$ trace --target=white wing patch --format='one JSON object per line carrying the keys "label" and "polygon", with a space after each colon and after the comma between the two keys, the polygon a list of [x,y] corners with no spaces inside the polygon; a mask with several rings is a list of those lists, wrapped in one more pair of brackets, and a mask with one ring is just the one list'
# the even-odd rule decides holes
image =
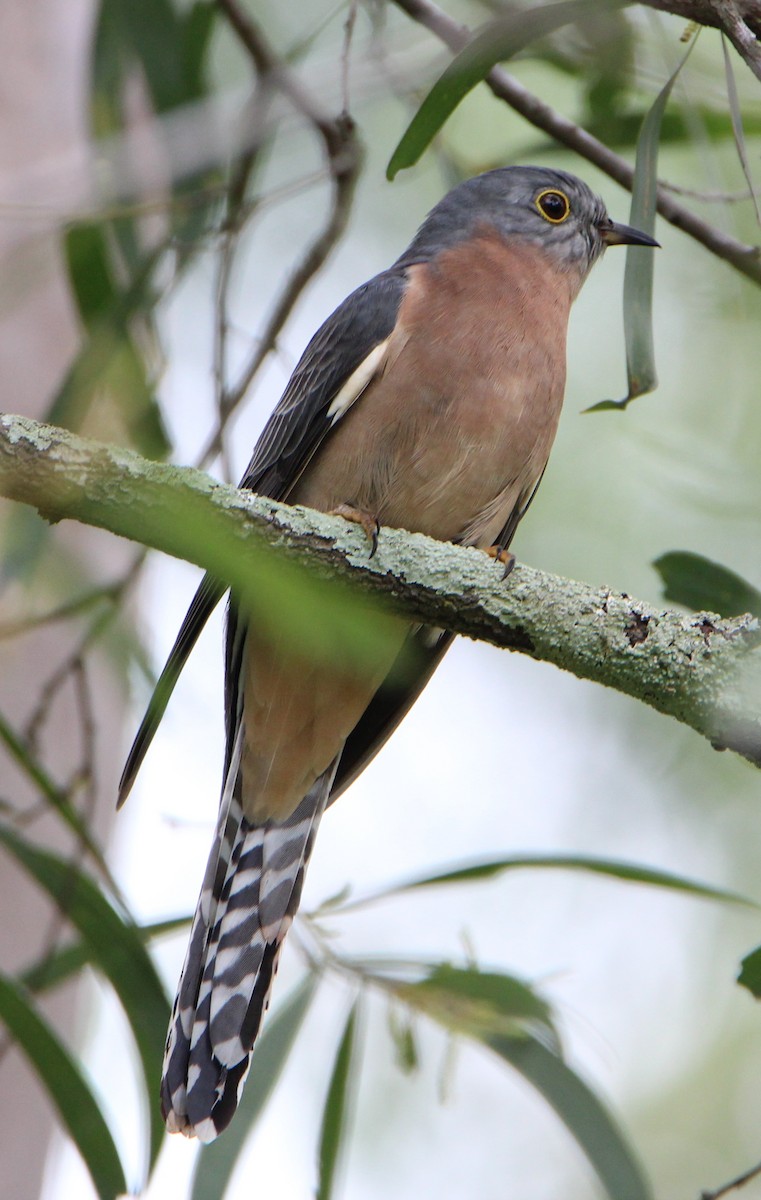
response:
{"label": "white wing patch", "polygon": [[345,381],[333,399],[327,412],[327,416],[331,419],[331,425],[335,425],[345,414],[366,388],[374,377],[379,373],[388,349],[390,336],[373,348],[373,349]]}

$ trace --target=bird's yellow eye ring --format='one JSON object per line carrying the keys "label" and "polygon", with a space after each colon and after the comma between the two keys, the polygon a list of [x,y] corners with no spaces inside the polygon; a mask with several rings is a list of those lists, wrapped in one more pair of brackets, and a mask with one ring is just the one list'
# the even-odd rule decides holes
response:
{"label": "bird's yellow eye ring", "polygon": [[571,209],[570,201],[564,192],[556,188],[548,188],[539,193],[534,202],[541,215],[552,224],[559,224],[565,221],[569,216]]}

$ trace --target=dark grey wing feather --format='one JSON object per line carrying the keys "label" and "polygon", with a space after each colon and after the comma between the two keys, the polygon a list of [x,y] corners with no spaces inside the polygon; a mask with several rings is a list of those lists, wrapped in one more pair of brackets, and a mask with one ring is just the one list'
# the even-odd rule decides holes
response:
{"label": "dark grey wing feather", "polygon": [[351,294],[319,329],[306,348],[279,403],[269,419],[259,439],[240,486],[275,499],[285,500],[315,451],[334,425],[328,414],[331,402],[344,383],[374,348],[387,338],[395,326],[406,283],[406,272],[392,269],[377,276]]}
{"label": "dark grey wing feather", "polygon": [[[328,413],[331,401],[349,376],[394,329],[406,282],[404,269],[392,269],[377,276],[351,294],[324,323],[307,346],[280,401],[263,430],[240,486],[276,499],[285,500],[302,471],[333,425]],[[124,803],[164,713],[180,673],[207,620],[226,590],[226,585],[206,575],[199,586],[156,687],[129,754],[119,786],[118,806]],[[225,699],[227,740],[225,772],[229,766],[240,701],[236,684],[243,639],[239,636],[232,606],[227,638]]]}
{"label": "dark grey wing feather", "polygon": [[422,626],[411,632],[387,678],[381,685],[357,724],[346,740],[329,799],[330,805],[348,788],[385,744],[411,708],[427,684],[456,635],[446,631],[434,630],[428,626]]}

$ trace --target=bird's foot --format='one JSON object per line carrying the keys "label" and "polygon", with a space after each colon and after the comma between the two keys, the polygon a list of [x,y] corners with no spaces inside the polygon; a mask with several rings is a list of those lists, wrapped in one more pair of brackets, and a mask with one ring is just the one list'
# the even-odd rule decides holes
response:
{"label": "bird's foot", "polygon": [[359,509],[347,504],[341,504],[330,511],[329,515],[341,516],[346,520],[361,526],[365,532],[371,544],[370,559],[374,556],[377,549],[380,524],[377,518],[365,510]]}
{"label": "bird's foot", "polygon": [[508,550],[497,545],[493,545],[484,549],[485,553],[492,558],[504,565],[503,580],[507,578],[514,568],[516,561],[515,555]]}

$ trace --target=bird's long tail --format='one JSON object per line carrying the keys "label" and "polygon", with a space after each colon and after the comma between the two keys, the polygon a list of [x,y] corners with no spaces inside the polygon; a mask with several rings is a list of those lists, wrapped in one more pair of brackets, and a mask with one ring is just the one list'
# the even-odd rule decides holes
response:
{"label": "bird's long tail", "polygon": [[231,764],[216,833],[192,927],[190,941],[169,1028],[161,1087],[162,1108],[168,1129],[210,1142],[225,1128],[233,1116],[268,999],[281,945],[298,907],[305,870],[334,776],[336,762],[319,778],[295,811],[285,821],[253,826],[244,816],[239,796],[239,746]]}

